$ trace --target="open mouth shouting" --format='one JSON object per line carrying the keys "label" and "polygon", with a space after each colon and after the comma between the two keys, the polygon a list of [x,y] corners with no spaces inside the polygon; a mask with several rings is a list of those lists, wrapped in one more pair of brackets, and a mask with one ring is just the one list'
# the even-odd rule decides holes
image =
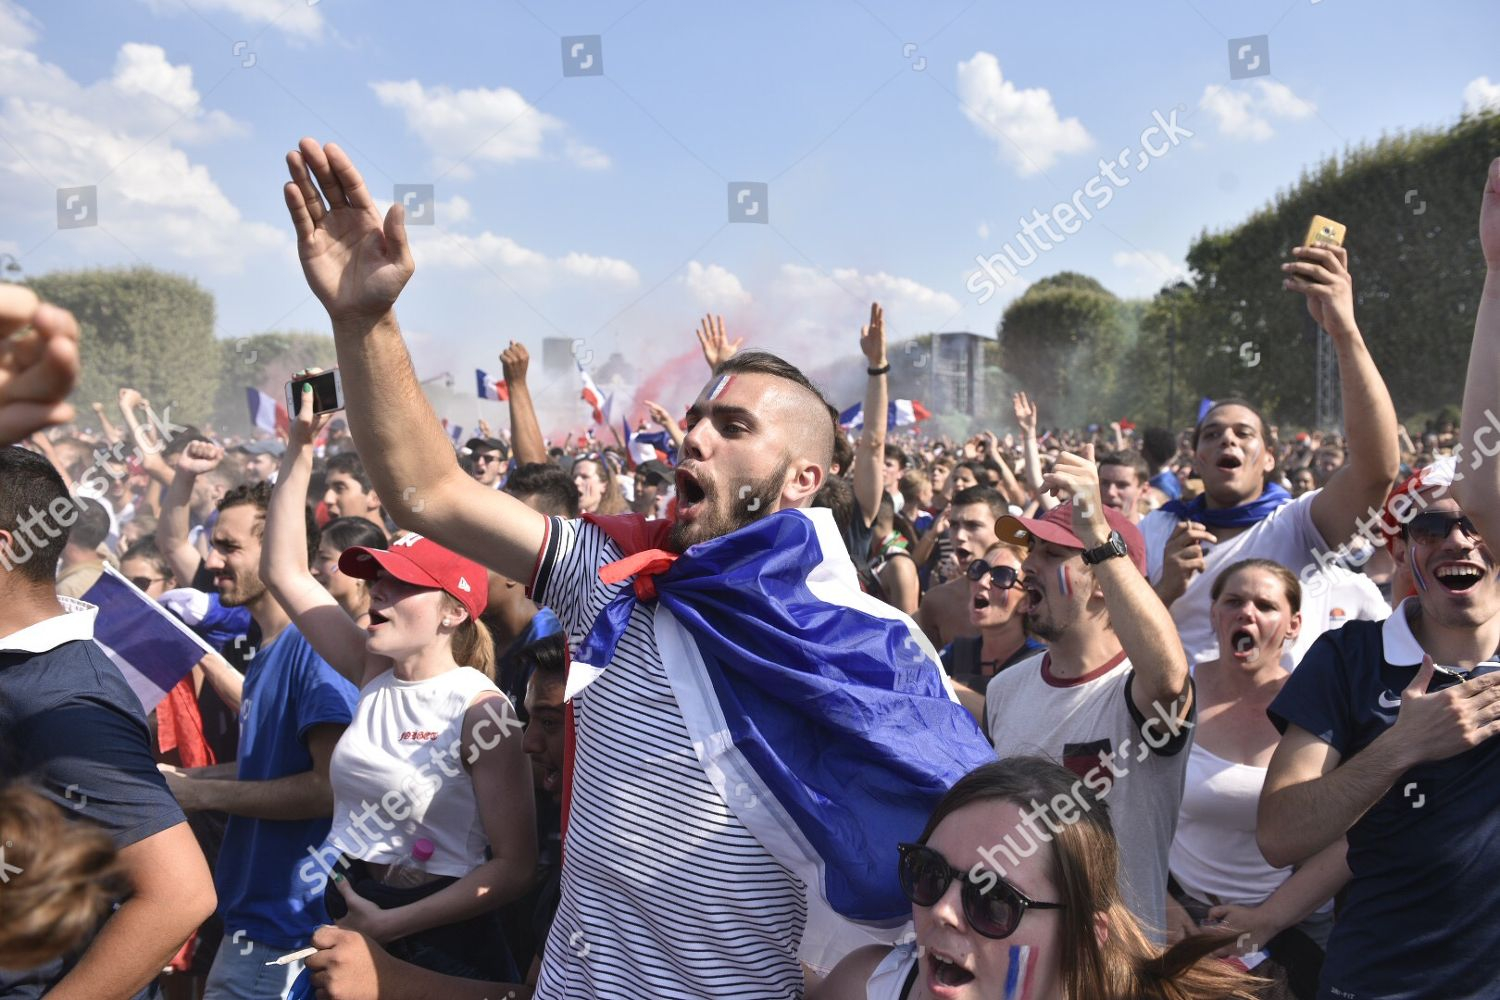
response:
{"label": "open mouth shouting", "polygon": [[1437,582],[1444,590],[1455,593],[1469,590],[1482,581],[1489,571],[1481,564],[1470,561],[1445,561],[1436,566],[1433,571],[1433,575]]}
{"label": "open mouth shouting", "polygon": [[389,623],[389,618],[373,608],[368,611],[369,622],[366,629],[368,634],[374,634],[379,627]]}
{"label": "open mouth shouting", "polygon": [[679,466],[676,471],[676,490],[678,501],[678,516],[692,515],[707,498],[707,489],[690,468]]}
{"label": "open mouth shouting", "polygon": [[959,997],[962,989],[975,979],[975,973],[957,958],[935,950],[928,949],[924,961],[927,973],[927,984],[931,995],[942,1000]]}
{"label": "open mouth shouting", "polygon": [[1251,630],[1242,627],[1235,630],[1230,637],[1230,649],[1233,656],[1238,662],[1253,659],[1259,650],[1256,636]]}

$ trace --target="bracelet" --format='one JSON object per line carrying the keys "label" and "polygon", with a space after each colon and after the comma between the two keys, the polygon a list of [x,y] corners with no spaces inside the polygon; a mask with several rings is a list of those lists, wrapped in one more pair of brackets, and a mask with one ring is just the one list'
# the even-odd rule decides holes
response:
{"label": "bracelet", "polygon": [[888,361],[885,365],[879,368],[867,368],[867,374],[871,376],[876,376],[888,374],[892,368]]}

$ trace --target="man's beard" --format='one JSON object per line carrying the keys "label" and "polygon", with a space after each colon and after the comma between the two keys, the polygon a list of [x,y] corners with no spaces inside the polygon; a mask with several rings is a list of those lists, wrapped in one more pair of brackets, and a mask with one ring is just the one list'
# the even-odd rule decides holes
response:
{"label": "man's beard", "polygon": [[1064,630],[1052,621],[1042,619],[1039,614],[1028,612],[1022,612],[1021,616],[1024,630],[1026,634],[1048,643],[1056,642],[1063,634]]}
{"label": "man's beard", "polygon": [[220,597],[221,604],[226,607],[236,607],[245,606],[258,600],[268,591],[257,572],[247,579],[236,578],[228,592],[221,592]]}
{"label": "man's beard", "polygon": [[690,525],[678,520],[673,523],[667,542],[668,550],[680,553],[692,545],[725,535],[751,524],[772,513],[781,492],[790,462],[784,462],[772,474],[741,487],[733,497],[722,496],[716,483],[702,502],[704,508]]}

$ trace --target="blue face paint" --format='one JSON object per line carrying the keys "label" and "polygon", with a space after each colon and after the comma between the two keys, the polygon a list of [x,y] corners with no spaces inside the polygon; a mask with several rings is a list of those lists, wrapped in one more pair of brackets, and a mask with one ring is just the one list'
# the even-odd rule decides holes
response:
{"label": "blue face paint", "polygon": [[1033,978],[1033,971],[1036,959],[1032,945],[1009,946],[1008,963],[1004,1000],[1026,1000],[1030,995],[1030,988]]}
{"label": "blue face paint", "polygon": [[1427,592],[1429,588],[1427,583],[1419,568],[1416,556],[1416,547],[1409,542],[1407,547],[1409,564],[1414,580],[1420,591]]}
{"label": "blue face paint", "polygon": [[711,402],[717,399],[723,392],[727,390],[733,380],[734,376],[730,375],[726,375],[720,377],[707,396],[707,400]]}
{"label": "blue face paint", "polygon": [[1068,570],[1066,565],[1059,565],[1057,568],[1057,578],[1061,596],[1066,597],[1070,597],[1072,592]]}

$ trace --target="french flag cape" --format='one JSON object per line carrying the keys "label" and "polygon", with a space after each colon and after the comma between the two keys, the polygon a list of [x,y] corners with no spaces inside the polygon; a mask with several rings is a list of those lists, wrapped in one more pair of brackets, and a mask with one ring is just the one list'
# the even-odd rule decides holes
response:
{"label": "french flag cape", "polygon": [[620,546],[627,557],[600,570],[602,581],[623,583],[576,651],[568,680],[569,699],[607,668],[637,601],[654,601],[654,632],[663,664],[705,773],[747,829],[810,887],[802,960],[824,970],[853,948],[874,941],[891,942],[910,919],[911,907],[898,886],[896,844],[919,836],[935,803],[959,777],[996,757],[974,720],[958,703],[931,644],[910,618],[862,591],[830,510],[782,510],[733,533],[692,546],[678,558],[662,549],[671,525],[634,515],[586,516]]}

